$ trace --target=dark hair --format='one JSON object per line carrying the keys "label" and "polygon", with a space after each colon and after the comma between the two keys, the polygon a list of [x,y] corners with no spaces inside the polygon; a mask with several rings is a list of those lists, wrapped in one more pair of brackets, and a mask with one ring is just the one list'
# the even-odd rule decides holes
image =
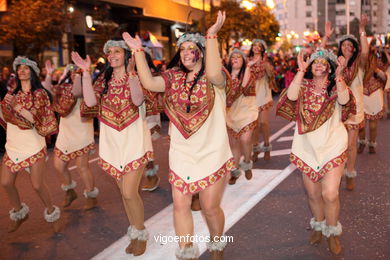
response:
{"label": "dark hair", "polygon": [[[331,94],[331,92],[336,83],[335,78],[336,64],[329,59],[325,59],[329,62],[328,63],[331,70],[331,71],[328,75],[329,84],[327,88],[327,93],[329,97]],[[307,69],[307,71],[304,76],[304,78],[309,79],[313,79],[312,66],[313,62],[311,62]]]}
{"label": "dark hair", "polygon": [[[28,67],[30,71],[30,75],[31,91],[32,92],[39,89],[43,89],[47,94],[49,98],[50,102],[52,102],[52,97],[49,91],[46,90],[42,85],[38,75],[37,74],[29,65]],[[20,66],[19,64],[16,68],[16,87],[14,91],[11,93],[14,95],[18,93],[22,88],[21,80],[19,79],[18,74],[17,72]],[[34,104],[34,99],[33,102]]]}
{"label": "dark hair", "polygon": [[[248,57],[252,57],[254,56],[253,47],[255,43],[252,43],[249,53]],[[261,52],[262,57],[265,53],[266,49],[264,45],[260,42],[255,42],[258,43],[263,47],[263,50]]]}
{"label": "dark hair", "polygon": [[[190,72],[181,62],[180,57],[180,48],[176,53],[172,59],[169,63],[167,67],[167,69],[173,68],[174,67],[178,67],[186,74]],[[205,69],[204,59],[203,57],[200,71],[199,72],[194,80],[189,92],[188,99],[190,100],[193,88],[194,88],[199,80],[203,74]],[[205,50],[200,44],[196,43],[195,43],[202,53],[204,58],[204,54]],[[188,113],[190,109],[188,105],[187,107],[187,111]]]}
{"label": "dark hair", "polygon": [[[243,60],[243,63],[238,75],[238,79],[240,79],[244,76],[246,65],[245,57],[244,57],[240,54]],[[227,71],[230,73],[232,72],[232,65],[231,61],[232,55],[229,59],[228,64],[226,66]]]}
{"label": "dark hair", "polygon": [[355,50],[352,56],[349,60],[347,66],[350,67],[352,66],[357,57],[359,53],[359,43],[355,40],[351,38],[348,38],[340,42],[338,48],[338,52],[337,56],[344,56],[342,52],[342,50],[341,45],[342,47],[343,42],[348,41],[350,41],[353,45],[355,49]]}
{"label": "dark hair", "polygon": [[72,84],[73,83],[71,77],[72,72],[70,71],[68,71],[66,75],[62,80],[58,82],[58,85],[60,85],[64,83]]}
{"label": "dark hair", "polygon": [[[106,57],[105,59],[106,63],[102,70],[95,79],[93,83],[104,73],[104,82],[105,88],[104,86],[103,94],[106,94],[108,90],[108,83],[111,79],[112,77],[113,69],[107,59]],[[125,54],[124,60],[125,64],[125,69],[127,68],[128,62],[128,61],[131,57],[131,53],[129,50],[125,49],[124,48]],[[117,41],[123,40],[122,38],[116,37],[114,38],[110,39],[112,40]]]}

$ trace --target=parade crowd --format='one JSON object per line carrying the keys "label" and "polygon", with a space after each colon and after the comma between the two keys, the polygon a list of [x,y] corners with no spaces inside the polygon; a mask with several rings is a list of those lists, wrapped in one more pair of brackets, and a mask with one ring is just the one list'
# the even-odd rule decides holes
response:
{"label": "parade crowd", "polygon": [[[149,49],[143,46],[140,39],[125,32],[119,37],[107,41],[103,48],[106,63],[92,64],[90,56],[82,57],[76,52],[70,53],[73,63],[60,70],[55,68],[49,59],[40,69],[37,62],[28,57],[18,55],[11,68],[3,68],[0,80],[0,122],[3,127],[0,140],[4,145],[1,175],[1,182],[11,206],[9,232],[16,232],[29,217],[29,206],[22,202],[15,184],[18,173],[28,173],[33,187],[45,207],[44,217],[56,233],[65,228],[61,222],[62,208],[68,208],[79,195],[75,191],[76,184],[68,169],[68,164],[74,160],[83,183],[86,211],[97,207],[100,194],[88,162],[92,152],[99,146],[99,166],[117,183],[129,225],[127,232],[130,241],[125,251],[135,256],[141,255],[147,250],[148,232],[144,224],[144,205],[138,190],[153,191],[158,187],[162,173],[154,161],[153,142],[160,137],[162,112],[169,118],[169,182],[172,187],[173,217],[176,236],[194,236],[193,210],[201,210],[210,233],[207,246],[213,260],[222,259],[227,242],[220,238],[224,236],[225,215],[220,205],[226,185],[234,185],[238,178],[252,179],[252,167],[262,152],[264,160],[271,160],[270,126],[270,110],[276,105],[276,114],[296,124],[290,156],[290,160],[301,172],[312,215],[310,244],[319,244],[324,236],[332,253],[338,255],[342,250],[340,238],[341,234],[339,190],[342,177],[346,177],[346,190],[355,190],[357,174],[356,165],[357,156],[368,146],[369,153],[376,153],[378,121],[385,115],[385,100],[390,101],[390,53],[375,38],[369,43],[364,29],[368,21],[364,14],[361,18],[359,28],[360,40],[351,34],[340,37],[335,53],[327,44],[333,33],[332,25],[327,22],[324,36],[318,46],[301,50],[296,56],[269,55],[266,41],[254,38],[248,54],[235,47],[225,59],[221,58],[218,43],[218,34],[226,18],[225,12],[219,12],[216,22],[208,29],[206,34],[187,32],[178,39],[176,53],[170,62],[156,67]],[[60,179],[64,200],[60,208],[54,204],[46,183],[47,146],[53,146],[53,163]],[[199,249],[195,243],[180,239],[176,253],[177,259],[199,259]],[[278,103],[274,104],[274,95],[279,95]],[[99,139],[95,145],[95,134]]]}

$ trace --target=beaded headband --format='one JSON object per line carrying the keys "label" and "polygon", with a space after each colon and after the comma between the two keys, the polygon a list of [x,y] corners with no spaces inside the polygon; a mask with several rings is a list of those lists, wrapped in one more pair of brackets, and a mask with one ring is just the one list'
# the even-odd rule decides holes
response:
{"label": "beaded headband", "polygon": [[337,57],[333,52],[320,48],[318,48],[310,57],[309,63],[311,63],[316,59],[324,59],[329,60],[336,64],[337,64]]}
{"label": "beaded headband", "polygon": [[229,60],[230,60],[233,54],[236,53],[240,54],[244,60],[246,57],[246,55],[240,50],[236,48],[234,49],[233,49],[229,55]]}
{"label": "beaded headband", "polygon": [[266,48],[267,50],[267,45],[265,41],[261,39],[255,39],[252,41],[252,45],[258,42],[262,44],[265,50]]}
{"label": "beaded headband", "polygon": [[344,35],[338,39],[338,44],[340,45],[343,41],[348,40],[352,40],[356,42],[357,44],[358,42],[357,38],[353,35]]}
{"label": "beaded headband", "polygon": [[40,72],[40,70],[36,62],[31,60],[24,56],[19,56],[14,60],[13,64],[13,68],[15,72],[18,65],[22,65],[23,64],[28,66],[33,69],[36,73],[38,76]]}
{"label": "beaded headband", "polygon": [[198,33],[185,33],[178,39],[177,44],[179,46],[183,43],[188,41],[199,44],[201,46],[204,48],[205,48],[205,37]]}
{"label": "beaded headband", "polygon": [[108,52],[110,47],[119,47],[124,49],[130,51],[130,49],[127,45],[124,40],[110,40],[106,42],[103,49],[103,51],[106,55]]}

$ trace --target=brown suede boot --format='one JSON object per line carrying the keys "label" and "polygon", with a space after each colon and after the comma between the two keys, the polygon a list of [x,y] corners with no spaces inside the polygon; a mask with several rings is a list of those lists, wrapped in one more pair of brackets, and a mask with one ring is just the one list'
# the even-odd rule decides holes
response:
{"label": "brown suede boot", "polygon": [[254,146],[253,144],[253,149],[252,160],[253,162],[257,162],[258,158],[259,155],[261,151],[261,147],[260,144],[255,144]]}
{"label": "brown suede boot", "polygon": [[376,154],[376,145],[377,145],[375,141],[373,142],[370,141],[368,144],[369,148],[369,154]]}
{"label": "brown suede boot", "polygon": [[350,191],[353,191],[355,187],[355,182],[354,178],[346,177],[346,189]]}
{"label": "brown suede boot", "polygon": [[13,208],[10,212],[9,210],[10,218],[12,221],[13,219],[13,224],[9,230],[8,229],[8,233],[11,233],[16,231],[24,222],[28,220],[29,216],[28,211],[29,213],[29,208],[25,203],[21,203],[21,209],[17,211],[16,212]]}
{"label": "brown suede boot", "polygon": [[128,254],[132,254],[132,249],[134,244],[134,240],[132,239],[131,238],[131,234],[133,226],[132,228],[131,224],[128,228],[127,236],[128,235],[130,239],[130,242],[128,246],[126,247],[125,252]]}
{"label": "brown suede boot", "polygon": [[247,162],[243,161],[240,164],[240,169],[245,172],[245,176],[247,180],[250,180],[251,179],[253,175],[252,174],[253,162],[251,161]]}
{"label": "brown suede boot", "polygon": [[227,243],[226,241],[222,242],[220,241],[218,242],[209,242],[206,244],[209,251],[211,255],[211,260],[223,260],[223,256],[224,248],[226,247]]}
{"label": "brown suede boot", "polygon": [[131,227],[130,233],[130,237],[131,241],[129,245],[126,249],[126,253],[131,253],[135,256],[143,255],[146,249],[146,248],[148,237],[148,233],[146,229],[140,230],[136,229],[135,227]]}
{"label": "brown suede boot", "polygon": [[331,235],[328,239],[328,245],[330,250],[333,254],[337,255],[341,253],[341,245],[340,241],[339,236],[337,236]]}
{"label": "brown suede boot", "polygon": [[310,244],[318,244],[321,242],[322,238],[322,233],[325,226],[325,221],[316,221],[313,217],[310,221],[310,225],[313,231],[311,235],[309,240]]}
{"label": "brown suede boot", "polygon": [[61,213],[59,208],[57,206],[53,205],[54,209],[52,212],[48,213],[48,210],[47,207],[44,211],[44,217],[47,222],[52,223],[54,233],[55,232],[59,232],[62,230],[62,226],[60,220]]}
{"label": "brown suede boot", "polygon": [[201,207],[199,197],[199,193],[195,194],[194,193],[192,197],[191,210],[194,211],[200,211],[201,209]]}
{"label": "brown suede boot", "polygon": [[340,254],[341,250],[341,245],[339,237],[341,235],[342,231],[342,227],[340,223],[338,221],[336,226],[332,226],[326,225],[323,230],[323,235],[327,237],[328,243],[329,248],[332,253],[336,255]]}
{"label": "brown suede boot", "polygon": [[76,182],[72,180],[71,183],[72,184],[66,185],[62,184],[61,186],[62,190],[63,190],[66,192],[64,200],[63,205],[62,205],[64,208],[70,206],[73,201],[78,198],[77,194],[74,189],[76,186]]}
{"label": "brown suede boot", "polygon": [[90,210],[96,207],[97,205],[97,197],[99,193],[99,191],[95,186],[94,189],[92,191],[88,191],[84,190],[84,196],[86,199],[86,203],[84,207],[84,210]]}
{"label": "brown suede boot", "polygon": [[270,143],[268,146],[262,145],[261,146],[262,151],[264,152],[264,156],[263,159],[267,161],[271,159],[271,155],[270,153],[272,149],[272,145]]}
{"label": "brown suede boot", "polygon": [[359,139],[358,141],[359,147],[358,145],[357,153],[360,154],[364,151],[366,144],[366,140],[364,139]]}
{"label": "brown suede boot", "polygon": [[146,176],[146,181],[144,185],[142,186],[141,190],[144,191],[153,191],[157,189],[159,185],[160,181],[160,179],[157,175],[153,175],[151,176]]}
{"label": "brown suede boot", "polygon": [[229,185],[233,185],[235,184],[237,179],[240,177],[241,173],[240,169],[235,169],[231,171],[231,178],[229,180]]}

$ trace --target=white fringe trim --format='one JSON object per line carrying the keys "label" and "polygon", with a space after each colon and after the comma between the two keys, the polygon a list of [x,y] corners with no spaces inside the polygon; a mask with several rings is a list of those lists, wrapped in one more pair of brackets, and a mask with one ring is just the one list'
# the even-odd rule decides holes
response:
{"label": "white fringe trim", "polygon": [[71,184],[67,185],[62,184],[61,187],[63,191],[67,191],[71,189],[74,189],[76,187],[77,183],[73,180],[72,180]]}
{"label": "white fringe trim", "polygon": [[249,170],[253,168],[253,162],[251,161],[248,163],[247,163],[243,161],[239,164],[240,169],[244,171],[245,171]]}
{"label": "white fringe trim", "polygon": [[358,139],[358,144],[366,145],[367,144],[367,140],[365,139]]}
{"label": "white fringe trim", "polygon": [[61,213],[59,208],[57,206],[53,205],[54,209],[54,211],[52,213],[48,214],[48,210],[47,207],[44,211],[44,217],[47,222],[51,223],[57,221],[60,217]]}
{"label": "white fringe trim", "polygon": [[178,259],[195,259],[199,258],[200,254],[199,249],[197,245],[192,245],[191,247],[177,248],[175,253],[177,258]]}
{"label": "white fringe trim", "polygon": [[240,169],[235,169],[231,171],[231,175],[235,177],[237,177],[241,175],[242,173]]}
{"label": "white fringe trim", "polygon": [[159,170],[159,166],[158,164],[154,164],[154,167],[152,169],[148,169],[145,171],[145,175],[148,176],[155,176],[158,170]]}
{"label": "white fringe trim", "polygon": [[29,207],[24,203],[21,203],[22,208],[18,211],[15,211],[14,207],[13,209],[9,211],[10,219],[14,221],[16,221],[21,220],[25,218],[29,211]]}
{"label": "white fringe trim", "polygon": [[261,144],[260,147],[261,151],[264,152],[272,151],[272,144],[267,145],[269,146],[264,146],[264,144]]}
{"label": "white fringe trim", "polygon": [[376,147],[377,146],[377,142],[368,142],[368,146],[371,147]]}
{"label": "white fringe trim", "polygon": [[131,237],[131,233],[133,228],[134,227],[130,225],[130,226],[128,227],[127,234],[129,237],[130,239]]}
{"label": "white fringe trim", "polygon": [[346,169],[344,171],[345,176],[349,178],[354,178],[357,176],[357,172],[358,171],[354,170],[350,172]]}
{"label": "white fringe trim", "polygon": [[95,186],[93,190],[88,192],[89,191],[84,190],[84,194],[85,198],[96,198],[98,196],[99,192],[98,188],[96,187]]}
{"label": "white fringe trim", "polygon": [[322,230],[322,234],[328,238],[332,235],[334,236],[338,236],[341,235],[342,231],[342,226],[339,221],[338,223],[337,221],[337,226],[330,226],[325,224],[325,228]]}
{"label": "white fringe trim", "polygon": [[324,230],[325,226],[326,226],[326,222],[325,220],[321,221],[316,221],[314,217],[312,219],[311,217],[310,224],[311,228],[316,231],[320,231]]}
{"label": "white fringe trim", "polygon": [[216,242],[212,241],[206,243],[207,249],[210,251],[223,251],[227,244],[227,243],[226,239],[222,239],[222,235],[220,238],[220,240],[223,240],[223,242],[221,241]]}
{"label": "white fringe trim", "polygon": [[142,230],[139,230],[134,227],[133,226],[130,230],[130,239],[135,240],[147,241],[148,239],[149,234],[146,228]]}

